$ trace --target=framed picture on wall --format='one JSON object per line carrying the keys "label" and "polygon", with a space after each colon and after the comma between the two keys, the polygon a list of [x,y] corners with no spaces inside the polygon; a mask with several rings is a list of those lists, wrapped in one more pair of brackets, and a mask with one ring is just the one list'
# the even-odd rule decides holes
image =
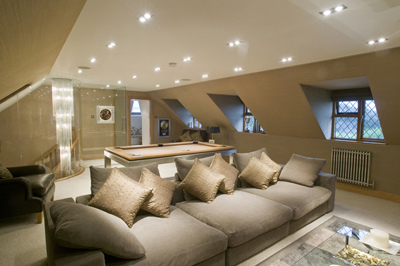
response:
{"label": "framed picture on wall", "polygon": [[115,121],[114,106],[97,106],[97,123],[114,123]]}
{"label": "framed picture on wall", "polygon": [[159,118],[158,121],[158,126],[159,138],[165,138],[170,137],[170,132],[171,128],[170,119],[168,118]]}

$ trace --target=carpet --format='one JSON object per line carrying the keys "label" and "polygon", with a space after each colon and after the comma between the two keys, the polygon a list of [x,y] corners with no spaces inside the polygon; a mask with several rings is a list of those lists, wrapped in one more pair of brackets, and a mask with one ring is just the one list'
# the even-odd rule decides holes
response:
{"label": "carpet", "polygon": [[[345,266],[352,265],[334,256],[345,247],[345,236],[336,232],[344,226],[348,226],[356,230],[357,233],[359,229],[369,232],[371,228],[334,216],[333,217],[286,247],[260,263],[258,265],[262,266],[266,265],[271,266],[285,266],[294,265],[299,266],[332,265],[341,265]],[[400,265],[400,252],[395,256],[379,250],[374,250],[370,252],[370,254],[380,259],[390,261],[389,265]],[[350,238],[349,245],[363,252],[368,253],[369,249],[354,236]],[[390,240],[400,243],[400,238],[395,236],[391,235]]]}

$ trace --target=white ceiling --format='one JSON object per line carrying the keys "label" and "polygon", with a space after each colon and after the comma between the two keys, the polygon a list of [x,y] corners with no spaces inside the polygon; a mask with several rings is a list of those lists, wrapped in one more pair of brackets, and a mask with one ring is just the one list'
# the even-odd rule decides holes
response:
{"label": "white ceiling", "polygon": [[[210,80],[303,64],[375,51],[400,46],[400,0],[201,0],[88,0],[61,51],[51,71],[50,76],[68,77],[79,80],[84,84],[117,85],[118,80],[122,81],[121,86],[126,86],[128,90],[149,91],[173,87]],[[341,12],[325,17],[319,14],[320,11],[337,6],[344,3],[348,8]],[[147,23],[139,23],[138,18],[146,12],[150,12],[153,16]],[[370,46],[365,42],[383,37],[388,38],[387,42]],[[76,73],[78,66],[86,66],[92,68],[80,74]],[[226,44],[237,39],[243,43],[236,47],[230,47]],[[290,56],[295,59],[291,62],[282,64],[281,59]],[[106,45],[113,40],[117,46],[110,50]],[[243,67],[243,72],[234,72],[234,67]],[[187,62],[181,61],[186,57],[192,57],[193,61]],[[170,62],[178,63],[176,67],[169,67]],[[153,70],[157,66],[162,68],[158,73]],[[203,79],[202,74],[209,74],[209,79]],[[94,63],[89,62],[92,57],[98,60]],[[178,85],[174,80],[182,80]],[[131,79],[134,74],[137,78]]]}

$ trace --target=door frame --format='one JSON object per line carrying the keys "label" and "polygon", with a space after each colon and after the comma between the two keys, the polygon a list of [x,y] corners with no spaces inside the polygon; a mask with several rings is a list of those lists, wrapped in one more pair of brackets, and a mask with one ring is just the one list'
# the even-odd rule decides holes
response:
{"label": "door frame", "polygon": [[126,110],[127,124],[126,123],[127,131],[126,137],[127,139],[127,145],[130,146],[131,144],[131,100],[148,100],[150,103],[150,113],[149,117],[150,121],[150,144],[154,143],[153,140],[153,103],[152,99],[148,97],[134,96],[126,96],[126,106],[127,106]]}

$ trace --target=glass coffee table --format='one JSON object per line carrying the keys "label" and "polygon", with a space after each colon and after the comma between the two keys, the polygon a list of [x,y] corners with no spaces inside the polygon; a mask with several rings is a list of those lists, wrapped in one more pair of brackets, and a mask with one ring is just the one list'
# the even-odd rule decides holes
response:
{"label": "glass coffee table", "polygon": [[[371,228],[334,216],[313,230],[286,247],[264,261],[258,265],[278,266],[297,265],[295,266],[338,265],[344,266],[353,265],[400,265],[400,252],[394,255],[365,244],[359,240],[369,233]],[[360,262],[363,254],[366,254],[378,259],[381,264],[370,264],[368,261]],[[353,252],[352,248],[362,253],[356,255],[358,262],[353,260],[354,256],[349,254]],[[400,243],[400,238],[390,234],[390,240],[394,242]],[[347,259],[341,257],[338,253],[346,251],[349,253]],[[389,264],[382,264],[384,260]],[[351,249],[346,250],[346,247],[351,247]],[[347,234],[343,232],[347,228]]]}

